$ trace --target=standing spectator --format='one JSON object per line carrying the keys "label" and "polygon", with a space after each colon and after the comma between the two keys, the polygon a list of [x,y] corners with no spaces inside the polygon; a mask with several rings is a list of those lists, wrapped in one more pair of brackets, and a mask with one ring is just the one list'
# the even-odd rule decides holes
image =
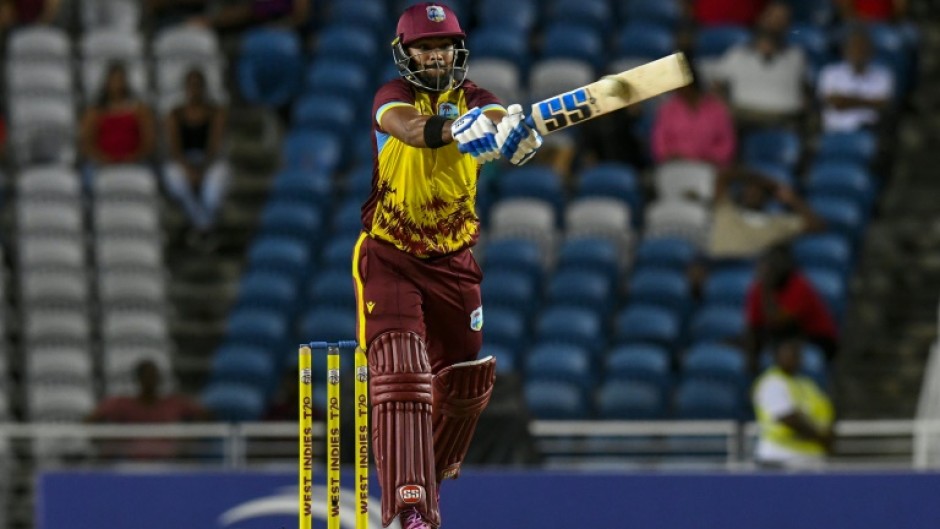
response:
{"label": "standing spectator", "polygon": [[171,160],[165,165],[163,173],[165,188],[181,205],[192,223],[194,240],[202,240],[209,236],[230,179],[230,172],[227,163],[220,157],[226,118],[225,109],[213,103],[208,96],[205,75],[198,69],[192,69],[185,76],[185,102],[174,109],[167,115],[165,131]]}
{"label": "standing spectator", "polygon": [[577,148],[582,166],[589,166],[602,162],[620,162],[636,167],[644,167],[648,164],[643,141],[637,136],[637,125],[643,108],[642,105],[633,105],[612,113],[585,122],[577,128]]}
{"label": "standing spectator", "polygon": [[661,163],[673,160],[690,160],[707,162],[722,168],[734,160],[736,145],[736,135],[732,118],[728,109],[722,99],[711,93],[703,91],[699,81],[694,82],[681,88],[659,107],[653,127],[652,138],[652,153],[656,162]]}
{"label": "standing spectator", "polygon": [[[191,422],[210,420],[210,413],[198,403],[185,396],[177,394],[163,395],[160,390],[161,376],[158,366],[152,360],[144,360],[136,366],[135,373],[138,390],[135,396],[117,396],[104,399],[85,421],[94,423],[147,424]],[[180,449],[176,441],[171,439],[137,438],[130,441],[117,443],[107,443],[103,448],[104,456],[139,460],[172,458],[180,455]]]}
{"label": "standing spectator", "polygon": [[134,94],[130,86],[125,66],[120,63],[113,63],[108,67],[101,93],[96,103],[86,110],[81,122],[80,147],[82,155],[87,164],[85,168],[86,184],[90,184],[93,168],[102,165],[144,163],[149,161],[154,149],[154,121],[152,113],[148,106]]}
{"label": "standing spectator", "polygon": [[753,394],[753,404],[760,428],[760,433],[755,455],[758,464],[766,468],[797,468],[818,467],[824,463],[824,457],[831,449],[833,438],[832,426],[834,419],[834,411],[830,400],[811,378],[799,374],[801,367],[801,341],[792,337],[782,340],[774,349],[774,363],[755,383]]}
{"label": "standing spectator", "polygon": [[[821,230],[824,225],[822,219],[790,188],[754,172],[735,168],[728,168],[719,172],[716,183],[708,250],[711,259],[746,259],[756,257],[773,246],[790,240],[798,235]],[[791,209],[793,213],[781,212],[772,213],[764,210],[772,197]],[[742,184],[737,199],[732,195],[732,185],[736,182]]]}
{"label": "standing spectator", "polygon": [[890,106],[894,92],[894,80],[892,72],[885,67],[872,62],[872,47],[867,31],[861,28],[857,28],[849,34],[844,46],[844,61],[824,67],[819,76],[818,91],[824,105],[823,112],[823,128],[827,131],[854,131],[859,129],[876,127]]}
{"label": "standing spectator", "polygon": [[788,245],[777,245],[765,254],[758,266],[756,281],[749,288],[746,298],[746,320],[748,329],[747,346],[753,363],[763,346],[782,336],[797,335],[819,346],[830,360],[834,357],[838,344],[838,331],[833,317],[825,302],[809,280],[797,269]]}
{"label": "standing spectator", "polygon": [[752,26],[755,22],[767,3],[767,0],[685,0],[685,8],[691,15],[696,24],[705,27],[727,25]]}
{"label": "standing spectator", "polygon": [[796,124],[806,105],[805,96],[807,91],[806,78],[807,66],[803,51],[798,47],[788,45],[786,39],[790,24],[790,9],[786,4],[775,2],[768,5],[761,15],[752,42],[730,48],[721,59],[714,74],[721,92],[725,94],[740,125],[747,127],[751,126]]}

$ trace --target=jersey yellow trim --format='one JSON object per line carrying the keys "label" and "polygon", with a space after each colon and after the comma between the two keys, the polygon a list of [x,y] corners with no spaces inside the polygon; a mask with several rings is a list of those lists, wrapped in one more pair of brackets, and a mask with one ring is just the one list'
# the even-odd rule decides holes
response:
{"label": "jersey yellow trim", "polygon": [[377,110],[376,115],[376,121],[381,127],[381,119],[385,112],[390,109],[395,107],[404,106],[413,107],[413,105],[404,102],[398,101],[393,101],[383,105]]}
{"label": "jersey yellow trim", "polygon": [[352,274],[356,291],[356,309],[358,324],[358,333],[357,340],[361,349],[365,350],[367,346],[365,329],[366,321],[364,293],[364,288],[362,279],[359,272],[359,264],[361,247],[368,235],[364,232],[361,234],[354,247],[352,259]]}
{"label": "jersey yellow trim", "polygon": [[497,104],[491,104],[484,106],[481,110],[483,111],[481,112],[496,111],[501,111],[505,113],[507,112],[505,108],[501,105]]}

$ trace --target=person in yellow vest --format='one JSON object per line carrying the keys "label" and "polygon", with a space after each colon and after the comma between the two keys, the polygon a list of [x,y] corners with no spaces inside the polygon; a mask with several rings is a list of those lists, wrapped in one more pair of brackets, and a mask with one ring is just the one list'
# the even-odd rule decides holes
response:
{"label": "person in yellow vest", "polygon": [[829,398],[811,378],[800,374],[802,341],[798,338],[787,338],[777,344],[774,351],[774,363],[756,381],[753,392],[753,402],[760,429],[755,458],[759,465],[769,468],[809,468],[821,466],[831,449],[833,438],[834,409]]}

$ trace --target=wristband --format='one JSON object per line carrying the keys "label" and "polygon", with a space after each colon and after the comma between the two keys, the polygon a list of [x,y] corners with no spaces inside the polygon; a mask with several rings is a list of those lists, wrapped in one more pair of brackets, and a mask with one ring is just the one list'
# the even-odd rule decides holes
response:
{"label": "wristband", "polygon": [[445,125],[450,119],[443,116],[433,115],[426,121],[423,132],[424,140],[427,147],[433,149],[445,146],[448,143],[443,141],[442,134]]}

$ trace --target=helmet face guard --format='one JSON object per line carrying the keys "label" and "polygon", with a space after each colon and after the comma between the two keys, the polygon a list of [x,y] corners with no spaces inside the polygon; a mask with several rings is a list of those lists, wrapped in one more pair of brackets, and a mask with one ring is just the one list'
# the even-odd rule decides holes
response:
{"label": "helmet face guard", "polygon": [[442,64],[439,66],[446,69],[444,75],[430,75],[419,60],[421,56],[430,53],[436,53],[431,51],[418,53],[413,55],[409,54],[400,36],[392,42],[393,57],[400,76],[419,88],[433,92],[439,92],[459,87],[464,81],[467,76],[469,52],[466,48],[463,39],[455,37],[452,51],[453,57],[451,64]]}

